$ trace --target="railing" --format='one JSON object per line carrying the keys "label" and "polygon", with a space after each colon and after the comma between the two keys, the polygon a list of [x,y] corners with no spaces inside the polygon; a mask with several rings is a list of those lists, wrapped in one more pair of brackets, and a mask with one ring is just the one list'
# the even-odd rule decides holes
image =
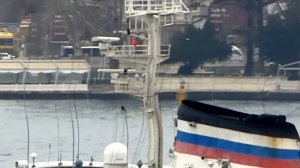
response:
{"label": "railing", "polygon": [[128,16],[139,15],[145,13],[161,13],[162,15],[167,14],[174,13],[178,13],[187,12],[188,10],[181,0],[125,0],[125,11]]}
{"label": "railing", "polygon": [[[129,45],[121,45],[119,46],[112,46],[105,52],[106,56],[111,57],[134,57],[136,58],[149,57],[149,52],[148,45],[135,45],[137,46]],[[163,58],[169,57],[171,45],[162,45],[160,48],[160,57],[165,57]]]}

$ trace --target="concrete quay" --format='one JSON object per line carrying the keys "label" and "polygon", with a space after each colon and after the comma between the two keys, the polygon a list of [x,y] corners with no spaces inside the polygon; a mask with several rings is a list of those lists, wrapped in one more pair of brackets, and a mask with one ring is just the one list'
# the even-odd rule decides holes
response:
{"label": "concrete quay", "polygon": [[287,92],[300,93],[300,81],[289,81],[285,78],[269,77],[162,77],[158,78],[157,89],[161,92],[171,91],[175,91],[179,89],[180,82],[184,82],[185,84],[186,91],[191,92],[199,91],[210,92]]}
{"label": "concrete quay", "polygon": [[300,101],[300,81],[289,81],[285,78],[271,77],[215,77],[210,77],[167,77],[162,77],[158,79],[157,90],[159,90],[161,98],[176,98],[176,92],[178,92],[180,87],[180,83],[184,82],[185,90],[187,94],[187,99],[202,100],[210,100],[214,99],[223,100],[267,100],[290,101]]}
{"label": "concrete quay", "polygon": [[[289,81],[285,78],[269,77],[181,77],[170,76],[166,77],[158,77],[156,88],[159,93],[160,98],[165,99],[175,99],[180,86],[184,82],[185,89],[184,90],[187,94],[187,98],[199,100],[205,99],[210,100],[210,99],[229,100],[275,100],[296,101],[300,101],[300,81]],[[23,99],[25,94],[26,99],[66,99],[70,98],[85,99],[109,99],[128,98],[128,96],[120,91],[117,86],[106,84],[26,84],[25,86],[18,84],[2,84],[0,87],[0,99]],[[133,85],[129,86],[127,92],[132,92],[141,91],[143,85],[138,85],[138,82],[133,82]]]}

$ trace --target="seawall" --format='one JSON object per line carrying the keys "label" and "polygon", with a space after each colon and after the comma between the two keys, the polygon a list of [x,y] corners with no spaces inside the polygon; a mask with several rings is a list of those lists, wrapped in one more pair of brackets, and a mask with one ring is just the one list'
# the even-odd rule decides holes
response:
{"label": "seawall", "polygon": [[[271,101],[300,101],[300,93],[284,92],[240,92],[236,91],[232,92],[222,92],[218,91],[214,92],[204,91],[195,91],[191,92],[187,92],[187,99],[198,100],[248,100]],[[20,100],[27,99],[25,100],[34,99],[91,99],[126,99],[132,97],[125,94],[117,93],[102,93],[82,92],[78,93],[70,92],[13,92],[0,92],[0,99],[13,100],[11,99]],[[169,99],[176,100],[176,92],[162,92],[158,94],[160,99]]]}
{"label": "seawall", "polygon": [[[184,90],[187,94],[187,99],[202,100],[212,100],[216,99],[221,100],[264,100],[293,101],[300,101],[300,81],[289,81],[283,78],[269,77],[176,77],[172,76],[170,77],[158,77],[157,80],[156,89],[161,99],[176,99],[176,95],[184,80]],[[28,84],[24,85],[20,84],[0,84],[0,99],[121,99],[130,97],[128,95],[114,92],[116,91],[121,93],[125,87],[127,92],[139,92],[143,90],[143,85],[138,84],[138,81],[132,80],[129,85],[118,87],[108,83],[106,84]]]}

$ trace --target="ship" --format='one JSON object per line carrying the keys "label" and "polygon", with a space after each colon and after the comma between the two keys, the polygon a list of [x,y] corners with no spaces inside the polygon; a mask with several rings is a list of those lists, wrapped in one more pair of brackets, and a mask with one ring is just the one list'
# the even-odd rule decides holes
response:
{"label": "ship", "polygon": [[[128,164],[127,146],[118,142],[114,142],[106,147],[103,162],[91,160],[89,161],[81,161],[80,158],[74,158],[74,151],[72,161],[63,161],[59,159],[57,161],[39,162],[35,162],[37,154],[33,152],[30,156],[32,161],[29,160],[29,153],[26,160],[20,160],[16,162],[16,168],[72,168],[85,168],[89,167],[100,168],[216,168],[252,168],[256,167],[273,168],[300,168],[300,163],[299,136],[295,127],[293,124],[286,122],[285,116],[263,115],[256,115],[239,112],[190,100],[183,100],[178,110],[178,114],[176,122],[177,128],[177,133],[174,140],[174,149],[169,152],[171,159],[171,165],[163,165],[163,134],[161,113],[159,105],[158,92],[156,89],[156,81],[158,64],[167,59],[169,55],[170,45],[165,50],[161,42],[160,28],[172,24],[174,15],[188,13],[189,11],[181,0],[125,0],[125,11],[127,19],[133,19],[133,24],[142,21],[147,25],[147,45],[134,44],[134,46],[128,45],[114,46],[110,46],[107,50],[106,56],[112,58],[130,62],[139,63],[143,65],[145,71],[140,73],[133,69],[128,68],[124,69],[98,69],[98,72],[111,72],[111,81],[115,86],[115,92],[128,94],[137,98],[143,101],[144,111],[148,125],[148,148],[144,150],[148,153],[147,164]],[[129,36],[132,30],[127,30]]]}
{"label": "ship", "polygon": [[192,167],[200,167],[203,162],[213,168],[251,168],[255,167],[272,168],[300,168],[300,139],[296,128],[293,124],[286,121],[286,116],[282,115],[262,114],[251,114],[240,112],[225,108],[190,100],[183,100],[178,110],[177,131],[174,144],[173,162],[176,167],[182,167],[185,165],[192,165]]}

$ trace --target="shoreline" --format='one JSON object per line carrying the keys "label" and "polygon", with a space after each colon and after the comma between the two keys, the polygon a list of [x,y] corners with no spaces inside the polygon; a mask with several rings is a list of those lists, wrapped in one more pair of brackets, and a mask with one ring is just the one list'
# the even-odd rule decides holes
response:
{"label": "shoreline", "polygon": [[[186,94],[187,99],[198,100],[243,100],[245,101],[250,100],[255,101],[253,100],[262,101],[300,101],[300,92],[293,93],[295,92],[267,92],[269,91],[261,92],[252,92],[230,91],[213,91],[215,92],[207,91],[187,91]],[[0,100],[9,100],[24,99],[28,100],[43,99],[59,99],[57,100],[64,99],[109,99],[123,99],[132,98],[133,96],[121,93],[105,92],[107,93],[91,92],[75,92],[77,93],[71,92],[0,92]],[[176,100],[176,92],[159,92],[159,99],[171,99]]]}

